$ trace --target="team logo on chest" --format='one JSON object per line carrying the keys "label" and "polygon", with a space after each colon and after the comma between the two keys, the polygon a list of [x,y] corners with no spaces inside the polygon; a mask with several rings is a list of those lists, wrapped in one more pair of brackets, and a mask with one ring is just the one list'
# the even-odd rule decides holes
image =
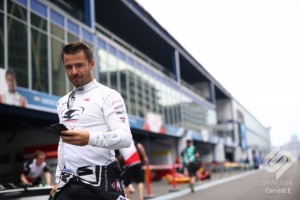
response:
{"label": "team logo on chest", "polygon": [[77,109],[63,110],[61,113],[62,118],[66,120],[67,121],[74,120],[78,120],[80,115],[84,112],[85,109],[82,107],[78,107]]}

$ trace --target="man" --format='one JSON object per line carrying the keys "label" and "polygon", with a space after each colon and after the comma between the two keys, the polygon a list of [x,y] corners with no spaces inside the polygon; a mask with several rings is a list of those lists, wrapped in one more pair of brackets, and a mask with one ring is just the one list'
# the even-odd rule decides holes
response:
{"label": "man", "polygon": [[188,170],[188,173],[190,177],[190,183],[189,187],[190,187],[192,194],[194,191],[194,187],[196,180],[196,174],[201,165],[200,158],[200,154],[196,152],[196,150],[191,140],[187,140],[186,143],[187,146],[186,147],[184,150],[183,155],[183,162],[185,163]]}
{"label": "man", "polygon": [[8,69],[5,74],[5,78],[8,89],[8,92],[5,94],[0,96],[0,103],[12,105],[23,107],[26,107],[27,103],[26,98],[21,95],[16,91],[17,83],[16,76],[13,70]]}
{"label": "man", "polygon": [[134,192],[133,188],[132,183],[134,180],[137,184],[138,193],[139,197],[139,200],[144,200],[144,173],[142,169],[142,161],[140,155],[141,155],[143,160],[143,164],[148,164],[148,158],[146,154],[145,150],[142,144],[140,142],[135,145],[134,141],[129,148],[124,148],[119,150],[121,156],[122,156],[124,164],[125,174],[124,182],[126,197],[130,199],[129,197],[131,192]]}
{"label": "man", "polygon": [[23,169],[21,173],[20,177],[22,184],[26,185],[27,186],[40,186],[42,183],[42,176],[44,173],[44,178],[45,182],[47,185],[51,185],[51,176],[49,168],[46,162],[45,161],[46,155],[44,152],[37,150],[35,153],[35,158],[24,163]]}
{"label": "man", "polygon": [[62,53],[62,58],[65,68],[67,76],[74,86],[74,90],[60,99],[57,105],[57,109],[60,122],[67,126],[69,130],[62,131],[61,134],[58,149],[58,162],[56,174],[56,180],[53,188],[51,194],[56,200],[87,199],[91,200],[95,199],[116,200],[126,199],[121,181],[121,169],[118,162],[115,159],[114,149],[124,148],[129,147],[132,141],[132,135],[130,129],[124,101],[118,92],[107,87],[97,82],[93,77],[94,61],[91,48],[82,42],[73,42],[64,47]]}

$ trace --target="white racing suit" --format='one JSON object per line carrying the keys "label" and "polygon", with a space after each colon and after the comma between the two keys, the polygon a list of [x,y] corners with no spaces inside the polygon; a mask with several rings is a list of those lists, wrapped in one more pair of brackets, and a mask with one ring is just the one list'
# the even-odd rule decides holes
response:
{"label": "white racing suit", "polygon": [[[88,185],[88,187],[93,186],[101,188],[107,191],[115,191],[122,196],[123,192],[121,181],[116,175],[116,180],[108,180],[105,174],[104,166],[114,165],[115,157],[114,149],[127,148],[132,142],[132,136],[129,124],[128,117],[123,99],[118,92],[103,85],[94,80],[93,81],[81,87],[75,89],[71,92],[63,97],[58,101],[57,108],[60,123],[62,123],[69,129],[84,129],[89,131],[90,135],[88,145],[82,146],[78,146],[65,143],[60,139],[58,149],[58,162],[56,174],[56,183],[59,183],[58,193],[64,189],[65,184],[72,180],[78,181]],[[111,196],[109,199],[118,199]],[[84,172],[80,172],[84,167]],[[121,172],[117,170],[119,174]]]}

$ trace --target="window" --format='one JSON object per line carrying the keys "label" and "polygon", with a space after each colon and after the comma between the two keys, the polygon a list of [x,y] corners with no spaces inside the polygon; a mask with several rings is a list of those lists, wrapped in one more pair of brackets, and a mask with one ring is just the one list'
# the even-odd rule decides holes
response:
{"label": "window", "polygon": [[[27,39],[27,26],[24,24],[9,17],[8,18],[7,26],[8,38],[8,42],[7,40],[8,46],[8,67],[14,70],[16,74],[18,81],[18,86],[27,87],[28,89],[28,60]],[[14,42],[17,41],[19,42]]]}
{"label": "window", "polygon": [[45,31],[47,31],[47,21],[44,19],[38,16],[33,13],[31,13],[31,24],[37,28],[41,29]]}
{"label": "window", "polygon": [[[27,19],[27,10],[24,8],[18,5],[11,1],[7,1],[7,12],[12,15],[22,20],[26,21]],[[0,2],[5,2],[3,1],[2,1]]]}
{"label": "window", "polygon": [[85,12],[85,0],[75,0],[77,1],[69,0],[63,0],[65,1],[57,0],[49,0],[53,3],[64,10],[66,12],[75,18],[82,22],[85,22],[86,18],[85,20],[84,10]]}
{"label": "window", "polygon": [[0,13],[0,68],[4,68],[4,17],[2,13]]}
{"label": "window", "polygon": [[48,54],[47,35],[44,34],[34,29],[33,28],[31,32],[32,40],[31,38],[32,62],[32,89],[47,93],[49,92],[49,88],[48,63]]}
{"label": "window", "polygon": [[51,40],[51,44],[52,68],[52,83],[53,93],[54,95],[63,96],[66,92],[66,76],[65,71],[62,60],[61,59],[61,52],[64,44],[61,42],[54,39]]}

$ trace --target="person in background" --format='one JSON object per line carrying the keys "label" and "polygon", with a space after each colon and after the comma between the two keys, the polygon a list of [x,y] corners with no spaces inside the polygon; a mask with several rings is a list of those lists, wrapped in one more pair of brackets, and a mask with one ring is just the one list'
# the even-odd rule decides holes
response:
{"label": "person in background", "polygon": [[182,166],[179,170],[179,172],[185,174],[186,172],[187,164],[185,163],[184,154],[184,150],[182,150],[180,154],[180,158]]}
{"label": "person in background", "polygon": [[186,143],[186,148],[184,149],[183,156],[184,163],[186,164],[189,176],[190,176],[190,183],[189,187],[190,187],[192,194],[194,191],[194,187],[196,180],[196,175],[197,171],[200,167],[199,162],[200,164],[200,155],[196,150],[191,140],[187,140]]}
{"label": "person in background", "polygon": [[255,156],[254,165],[254,169],[260,169],[263,162],[263,160],[261,154],[257,153]]}
{"label": "person in background", "polygon": [[74,42],[64,45],[61,56],[67,76],[74,86],[73,90],[58,100],[57,105],[57,111],[60,123],[64,124],[69,130],[62,130],[58,147],[58,163],[56,171],[56,178],[54,186],[50,193],[57,200],[68,200],[79,199],[97,200],[101,199],[110,200],[116,200],[125,199],[125,193],[122,185],[121,168],[118,161],[115,158],[115,149],[126,148],[130,146],[132,142],[132,135],[130,130],[128,117],[123,99],[118,92],[101,84],[94,79],[93,72],[95,65],[92,50],[89,46],[82,42]]}
{"label": "person in background", "polygon": [[27,105],[27,101],[25,97],[19,94],[16,90],[17,85],[17,81],[15,73],[12,70],[8,69],[5,74],[5,78],[8,89],[7,93],[4,94],[0,96],[0,103],[11,105],[19,106],[22,107],[26,107]]}
{"label": "person in background", "polygon": [[137,143],[133,142],[129,148],[127,148],[119,149],[120,156],[122,157],[124,170],[125,170],[124,179],[125,193],[127,198],[130,199],[130,193],[134,192],[134,188],[132,184],[133,182],[137,183],[137,188],[138,192],[139,200],[144,200],[144,172],[142,168],[143,163],[144,165],[148,164],[148,158],[145,150],[143,145],[141,143]]}
{"label": "person in background", "polygon": [[23,169],[20,176],[21,183],[26,186],[39,186],[44,183],[42,183],[42,175],[44,175],[44,180],[46,185],[50,186],[51,184],[51,174],[48,166],[46,162],[45,163],[46,155],[43,151],[37,150],[35,153],[35,158],[25,162],[23,166]]}

